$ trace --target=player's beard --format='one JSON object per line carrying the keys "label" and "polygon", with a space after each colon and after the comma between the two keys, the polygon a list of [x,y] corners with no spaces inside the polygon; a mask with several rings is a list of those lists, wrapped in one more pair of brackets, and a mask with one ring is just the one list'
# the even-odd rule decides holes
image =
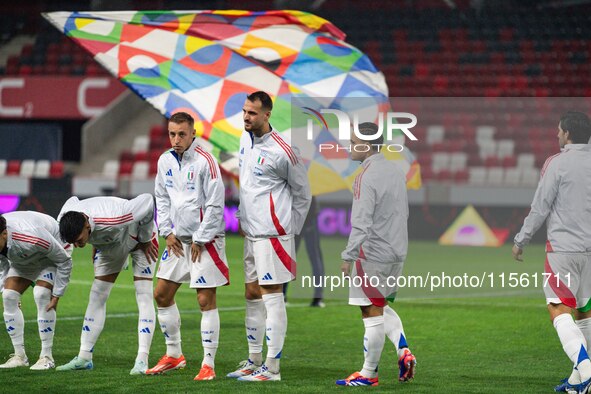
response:
{"label": "player's beard", "polygon": [[264,122],[259,125],[254,124],[256,123],[251,123],[250,126],[250,130],[246,130],[248,131],[255,135],[257,137],[262,137],[265,124]]}

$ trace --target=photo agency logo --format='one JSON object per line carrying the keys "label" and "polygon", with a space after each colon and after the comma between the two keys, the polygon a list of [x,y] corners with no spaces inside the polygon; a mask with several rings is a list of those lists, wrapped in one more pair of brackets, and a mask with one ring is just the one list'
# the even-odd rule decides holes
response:
{"label": "photo agency logo", "polygon": [[[417,137],[409,130],[417,124],[417,118],[414,114],[405,112],[378,112],[377,117],[377,132],[370,134],[362,134],[359,128],[361,123],[359,113],[355,112],[351,116],[344,111],[328,108],[316,110],[309,107],[303,107],[303,113],[308,116],[306,127],[306,137],[308,141],[314,141],[319,129],[324,128],[329,131],[338,141],[324,141],[316,144],[319,152],[331,151],[336,152],[345,151],[366,152],[373,146],[379,151],[400,152],[404,150],[404,145],[393,141],[400,140],[402,134],[413,141],[417,141]],[[351,138],[352,134],[362,141],[372,142],[382,136],[384,142],[380,144],[373,143],[365,144],[351,144]],[[336,133],[329,125],[330,119],[325,115],[332,115],[337,122]]]}

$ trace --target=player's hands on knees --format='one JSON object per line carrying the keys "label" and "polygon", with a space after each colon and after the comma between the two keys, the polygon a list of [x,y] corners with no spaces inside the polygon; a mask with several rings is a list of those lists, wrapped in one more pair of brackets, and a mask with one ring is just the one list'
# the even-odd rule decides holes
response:
{"label": "player's hands on knees", "polygon": [[142,243],[138,243],[138,248],[143,251],[145,255],[149,262],[156,262],[158,259],[158,249],[156,245],[150,241]]}
{"label": "player's hands on knees", "polygon": [[351,263],[344,261],[343,260],[341,267],[341,271],[346,277],[350,276],[351,270]]}
{"label": "player's hands on knees", "polygon": [[523,249],[522,249],[516,245],[514,245],[512,249],[512,253],[513,257],[516,261],[522,262],[523,260]]}
{"label": "player's hands on knees", "polygon": [[57,306],[59,301],[59,297],[53,296],[52,296],[50,301],[47,306],[46,309],[47,312],[53,309],[57,311]]}
{"label": "player's hands on knees", "polygon": [[166,241],[166,246],[168,251],[173,253],[178,257],[184,257],[183,249],[182,247],[182,243],[177,239],[175,235],[171,233],[167,236]]}
{"label": "player's hands on knees", "polygon": [[196,262],[200,262],[200,259],[202,251],[203,246],[199,244],[195,243],[192,243],[191,246],[191,258],[193,263]]}

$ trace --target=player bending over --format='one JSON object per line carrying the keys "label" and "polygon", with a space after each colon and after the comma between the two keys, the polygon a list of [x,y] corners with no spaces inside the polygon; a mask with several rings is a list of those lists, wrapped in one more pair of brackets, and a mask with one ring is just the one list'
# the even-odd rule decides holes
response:
{"label": "player bending over", "polygon": [[4,286],[2,294],[6,328],[14,348],[14,353],[8,361],[0,366],[3,369],[29,366],[24,344],[24,318],[19,306],[22,294],[34,283],[33,293],[37,309],[37,320],[42,349],[38,360],[30,369],[35,370],[47,370],[55,367],[52,351],[56,320],[56,311],[59,299],[63,296],[69,281],[72,267],[71,246],[60,241],[58,222],[54,218],[41,213],[29,211],[18,211],[0,215],[0,264],[3,268],[0,272],[0,290]]}
{"label": "player bending over", "polygon": [[94,260],[94,268],[95,278],[92,285],[82,328],[79,354],[68,363],[56,368],[60,371],[93,369],[93,350],[105,323],[107,299],[120,272],[126,267],[128,256],[131,254],[137,305],[139,310],[138,327],[138,352],[134,366],[129,373],[133,375],[145,373],[148,363],[148,357],[155,325],[155,314],[152,295],[152,280],[158,252],[158,243],[154,218],[154,200],[150,194],[143,194],[131,200],[112,197],[97,197],[80,200],[76,197],[71,197],[64,205],[58,218],[61,238],[79,248],[83,248],[88,243],[95,247]]}

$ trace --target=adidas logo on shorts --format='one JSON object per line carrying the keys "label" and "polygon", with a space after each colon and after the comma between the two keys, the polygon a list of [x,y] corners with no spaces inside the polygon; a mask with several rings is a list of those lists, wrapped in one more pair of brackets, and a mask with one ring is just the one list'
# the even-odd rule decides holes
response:
{"label": "adidas logo on shorts", "polygon": [[271,273],[267,273],[263,276],[262,280],[271,280],[273,279],[271,275],[269,274]]}

